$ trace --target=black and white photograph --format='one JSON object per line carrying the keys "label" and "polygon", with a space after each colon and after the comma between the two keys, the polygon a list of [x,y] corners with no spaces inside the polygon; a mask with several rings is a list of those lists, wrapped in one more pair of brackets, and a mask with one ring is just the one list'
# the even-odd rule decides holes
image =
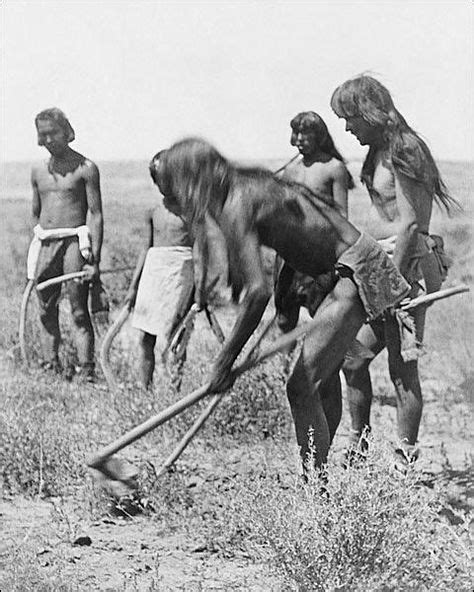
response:
{"label": "black and white photograph", "polygon": [[474,234],[474,3],[469,0],[194,0],[0,0],[1,96],[0,190],[2,251],[0,255],[0,592],[228,592],[470,592],[473,588]]}

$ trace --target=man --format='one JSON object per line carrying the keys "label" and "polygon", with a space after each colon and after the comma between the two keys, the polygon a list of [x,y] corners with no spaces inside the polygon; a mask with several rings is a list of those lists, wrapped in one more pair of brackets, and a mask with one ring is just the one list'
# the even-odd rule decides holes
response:
{"label": "man", "polygon": [[[291,121],[291,145],[296,146],[301,156],[284,167],[281,175],[283,179],[301,183],[317,194],[323,196],[347,218],[348,212],[348,191],[354,187],[352,176],[344,164],[344,159],[337,149],[323,119],[313,111],[298,113]],[[282,262],[277,259],[278,277],[275,298],[278,325],[282,331],[286,332],[294,328],[298,321],[300,306],[305,306],[313,317],[317,307],[334,286],[334,273],[324,274],[315,279],[294,271],[286,264],[282,266]]]}
{"label": "man", "polygon": [[[194,301],[194,282],[191,239],[184,221],[178,215],[159,206],[146,213],[146,245],[139,257],[125,301],[130,309],[135,308],[133,326],[139,330],[139,364],[140,382],[145,389],[151,387],[155,366],[155,348],[158,336],[162,352],[168,346],[177,328],[190,309]],[[173,369],[173,383],[178,391],[181,384],[181,372],[186,356],[186,351]],[[149,166],[150,175],[155,183],[155,169],[160,157],[160,151],[152,159]]]}
{"label": "man", "polygon": [[[416,297],[422,289],[428,294],[439,290],[448,273],[449,261],[444,252],[443,239],[429,232],[434,202],[443,206],[448,213],[459,206],[446,188],[429,148],[396,108],[389,90],[372,76],[360,75],[346,81],[335,90],[331,99],[331,105],[336,114],[346,120],[346,130],[353,134],[361,145],[369,147],[362,169],[361,178],[367,188],[371,201],[364,226],[367,233],[379,242],[411,286],[410,297]],[[418,307],[409,312],[389,314],[363,327],[358,337],[359,342],[372,353],[372,357],[354,360],[344,368],[348,387],[348,397],[352,426],[352,442],[348,452],[348,460],[363,458],[368,447],[364,432],[370,428],[370,414],[373,393],[369,367],[371,362],[383,349],[387,348],[389,373],[396,392],[398,443],[394,451],[397,467],[403,471],[417,459],[419,452],[417,444],[423,406],[423,400],[418,367],[418,358],[422,354],[426,315],[426,307]]]}
{"label": "man", "polygon": [[[317,327],[306,337],[302,351],[288,382],[287,390],[304,467],[308,459],[308,433],[313,430],[314,451],[313,460],[318,468],[326,463],[330,443],[339,422],[338,416],[331,413],[331,407],[339,405],[340,389],[324,389],[324,385],[341,364],[345,354],[365,320],[379,316],[388,307],[396,305],[407,293],[410,287],[375,240],[363,235],[324,199],[300,184],[287,182],[262,169],[246,169],[234,166],[205,141],[191,138],[177,143],[163,153],[157,171],[157,182],[164,196],[164,205],[184,217],[202,247],[204,273],[206,269],[207,225],[210,219],[218,225],[226,239],[229,262],[229,278],[236,298],[241,297],[241,309],[234,327],[214,365],[210,383],[212,391],[223,391],[232,384],[231,368],[235,360],[260,321],[272,291],[265,274],[261,252],[262,245],[272,248],[294,269],[312,277],[337,269],[338,281],[316,311]],[[197,296],[198,304],[206,297],[199,289]]]}
{"label": "man", "polygon": [[[33,191],[32,213],[35,226],[34,237],[28,256],[28,276],[39,282],[67,273],[83,270],[88,273],[86,282],[69,282],[66,286],[71,308],[79,367],[75,370],[88,380],[94,380],[94,334],[88,307],[89,282],[99,282],[99,267],[103,236],[103,219],[98,168],[93,162],[72,149],[69,145],[75,138],[74,130],[64,113],[59,108],[50,108],[39,113],[35,119],[39,146],[45,146],[51,158],[32,168],[31,180]],[[58,317],[58,303],[62,285],[55,285],[38,293],[40,308],[44,367],[60,370],[58,355],[60,336]]]}
{"label": "man", "polygon": [[[298,149],[300,157],[290,162],[282,172],[282,179],[302,183],[316,194],[322,196],[347,219],[348,213],[348,191],[354,187],[352,176],[346,167],[342,156],[337,149],[324,121],[317,113],[311,111],[298,113],[290,122],[291,130],[290,143]],[[291,266],[277,258],[277,280],[275,288],[275,303],[278,327],[284,332],[290,331],[297,325],[301,306],[304,306],[313,318],[323,300],[333,289],[337,281],[337,276],[335,270],[322,274],[315,278],[293,270]],[[322,399],[323,406],[327,403],[326,416],[331,416],[331,423],[339,424],[342,413],[342,392],[329,401],[328,397]],[[321,387],[324,392],[340,391],[341,387],[338,367]],[[287,372],[290,367],[294,346],[289,350],[285,368]],[[334,435],[331,431],[331,440]]]}
{"label": "man", "polygon": [[354,187],[353,179],[345,164],[342,156],[337,149],[324,121],[318,114],[312,111],[298,113],[290,122],[291,130],[290,144],[298,149],[301,157],[291,161],[285,168],[282,174],[283,178],[303,184],[319,195],[327,196],[330,202],[336,206],[346,218],[348,214],[348,190]]}

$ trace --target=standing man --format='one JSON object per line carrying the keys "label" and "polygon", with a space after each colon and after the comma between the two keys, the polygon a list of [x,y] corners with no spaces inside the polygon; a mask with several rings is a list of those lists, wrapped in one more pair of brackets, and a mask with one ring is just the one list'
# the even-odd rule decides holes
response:
{"label": "standing man", "polygon": [[290,122],[291,130],[290,144],[297,148],[301,156],[293,161],[284,169],[283,178],[303,184],[319,195],[327,197],[340,211],[344,216],[348,217],[348,190],[354,187],[353,179],[345,164],[344,159],[335,146],[334,142],[324,121],[318,114],[312,111],[298,113]]}
{"label": "standing man", "polygon": [[[315,194],[322,197],[347,219],[348,213],[348,191],[354,187],[353,179],[345,164],[344,159],[337,149],[324,121],[316,112],[309,111],[299,113],[290,121],[291,131],[290,143],[298,149],[300,156],[289,164],[282,173],[282,179],[299,183],[307,187]],[[275,303],[278,327],[284,332],[290,331],[297,325],[301,306],[305,306],[312,318],[325,298],[334,288],[337,282],[337,275],[335,270],[313,277],[294,270],[290,265],[277,259],[277,266],[280,270],[275,289]],[[339,424],[342,412],[342,395],[338,366],[333,373],[320,385],[321,401],[330,426]],[[290,354],[285,365],[288,371],[291,360]],[[335,434],[335,429],[330,429],[330,442]]]}
{"label": "standing man", "polygon": [[[94,334],[88,307],[89,282],[99,282],[99,267],[103,235],[103,219],[98,168],[93,162],[72,149],[69,145],[75,138],[74,130],[64,113],[59,108],[50,108],[39,113],[35,119],[39,145],[45,147],[50,154],[50,158],[32,169],[33,206],[34,236],[28,256],[28,277],[39,282],[67,273],[85,270],[88,274],[88,282],[68,282],[67,289],[74,326],[74,337],[76,344],[79,367],[75,370],[88,380],[94,380]],[[39,297],[44,366],[59,371],[58,351],[60,340],[60,332],[58,318],[58,303],[62,285],[54,285],[38,293]]]}
{"label": "standing man", "polygon": [[[283,179],[303,184],[319,196],[323,196],[331,205],[335,206],[344,217],[348,217],[348,191],[354,187],[354,182],[342,156],[337,149],[324,121],[316,112],[310,111],[298,113],[290,122],[291,130],[290,144],[297,148],[301,156],[289,163],[284,169],[281,175]],[[285,332],[292,330],[298,322],[300,306],[305,306],[313,317],[316,309],[325,297],[334,287],[335,278],[333,273],[323,274],[316,279],[295,271],[288,265],[277,261],[277,266],[280,270],[275,296],[278,324],[281,330]]]}
{"label": "standing man", "polygon": [[[125,300],[130,310],[135,307],[133,326],[140,331],[139,344],[139,360],[140,382],[145,389],[151,387],[155,366],[155,347],[158,339],[162,353],[166,350],[177,329],[194,302],[194,282],[192,248],[192,241],[186,223],[176,214],[159,205],[147,212],[145,220],[146,234],[145,248],[140,255]],[[177,362],[177,367],[173,369],[172,383],[179,390],[182,377],[182,368],[186,359],[186,350]],[[161,155],[159,151],[152,159],[149,165],[149,169],[152,180],[156,183],[156,169]]]}
{"label": "standing man", "polygon": [[[367,75],[360,75],[346,81],[335,90],[331,99],[331,106],[335,113],[346,120],[346,130],[352,133],[361,145],[369,147],[362,169],[361,178],[368,190],[371,201],[364,230],[377,240],[410,285],[410,297],[415,298],[423,289],[427,294],[438,290],[447,275],[449,262],[444,252],[443,239],[430,233],[431,216],[434,203],[443,206],[448,213],[458,204],[450,195],[443,181],[429,148],[396,108],[389,90],[376,79]],[[376,356],[387,347],[389,372],[396,394],[398,443],[395,449],[396,465],[403,471],[416,460],[418,453],[417,441],[423,406],[423,401],[418,368],[418,359],[421,354],[425,323],[426,307],[418,307],[403,315],[398,311],[390,311],[361,328],[357,339]],[[352,426],[352,440],[348,453],[349,461],[366,455],[367,443],[364,433],[371,426],[370,415],[373,393],[369,367],[371,358],[352,361],[345,369]]]}

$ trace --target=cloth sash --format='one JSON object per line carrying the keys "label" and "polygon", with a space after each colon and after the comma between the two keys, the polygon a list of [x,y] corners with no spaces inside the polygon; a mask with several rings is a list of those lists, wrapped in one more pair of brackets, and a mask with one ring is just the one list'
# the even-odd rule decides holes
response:
{"label": "cloth sash", "polygon": [[27,279],[35,279],[35,273],[42,242],[48,240],[60,240],[66,238],[77,236],[81,253],[85,260],[89,261],[91,257],[91,240],[89,228],[85,225],[73,228],[61,228],[43,229],[38,223],[33,230],[34,235],[29,247],[27,258]]}

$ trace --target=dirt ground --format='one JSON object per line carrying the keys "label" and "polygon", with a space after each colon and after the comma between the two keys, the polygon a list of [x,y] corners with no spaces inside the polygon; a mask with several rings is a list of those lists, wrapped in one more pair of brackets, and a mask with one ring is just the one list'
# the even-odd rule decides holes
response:
{"label": "dirt ground", "polygon": [[[58,574],[74,583],[75,589],[108,591],[123,590],[284,590],[281,582],[265,564],[254,562],[246,552],[245,545],[229,547],[202,535],[202,531],[169,524],[151,511],[132,516],[105,514],[94,520],[77,518],[74,506],[77,502],[73,494],[65,499],[27,499],[23,497],[5,498],[0,505],[2,532],[0,558],[32,556],[40,574],[49,580]],[[457,522],[456,510],[472,511],[473,496],[472,450],[463,435],[469,429],[471,412],[466,401],[459,400],[449,405],[443,404],[439,395],[440,384],[425,384],[426,405],[421,438],[423,446],[417,469],[421,474],[423,486],[441,488],[449,500],[452,508],[447,517],[453,524]],[[275,442],[271,439],[258,445],[243,445],[212,451],[201,449],[198,441],[198,453],[192,447],[179,464],[184,494],[202,516],[213,512],[213,502],[219,503],[220,495],[232,496],[239,478],[244,477],[262,462],[274,467],[280,485],[291,478],[297,464],[296,453],[293,441]],[[374,402],[374,424],[389,430],[395,424],[394,400],[388,397]],[[343,424],[336,438],[332,458],[336,462],[340,455],[348,432],[347,425]],[[287,453],[286,463],[282,466],[280,458]]]}

